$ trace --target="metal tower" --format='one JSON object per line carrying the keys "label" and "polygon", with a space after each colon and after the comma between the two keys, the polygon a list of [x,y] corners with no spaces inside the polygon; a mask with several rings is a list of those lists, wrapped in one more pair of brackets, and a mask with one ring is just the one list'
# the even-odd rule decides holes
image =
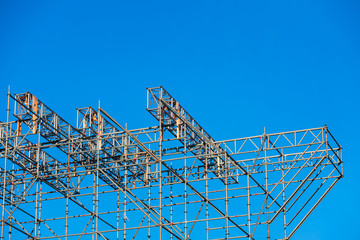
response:
{"label": "metal tower", "polygon": [[343,176],[341,147],[326,126],[322,127],[219,141],[214,140],[187,111],[162,87],[147,89],[147,110],[158,122],[158,126],[129,130],[123,127],[103,109],[90,107],[77,109],[77,126],[71,125],[31,93],[12,94],[8,93],[7,116],[6,122],[0,122],[0,149],[1,167],[0,171],[1,211],[1,239],[19,240],[24,239],[127,239],[208,239],[268,239],[290,239],[332,188]]}

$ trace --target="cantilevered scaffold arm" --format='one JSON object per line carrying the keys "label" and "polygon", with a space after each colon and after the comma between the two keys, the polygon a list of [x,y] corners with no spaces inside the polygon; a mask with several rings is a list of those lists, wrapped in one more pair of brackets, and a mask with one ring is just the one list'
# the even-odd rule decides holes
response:
{"label": "cantilevered scaffold arm", "polygon": [[[229,171],[224,167],[228,164],[237,168],[245,175],[249,175],[250,179],[255,182],[256,185],[261,188],[264,193],[271,199],[274,200],[274,199],[262,185],[236,161],[223,149],[215,141],[177,101],[162,87],[155,88],[148,88],[147,97],[148,97],[147,110],[168,130],[175,136],[179,137],[181,136],[186,137],[191,145],[200,145],[205,147],[200,151],[208,151],[215,154],[217,156],[219,156],[218,163],[223,171]],[[278,207],[282,207],[276,200],[275,203]],[[232,178],[234,183],[236,183],[235,178]],[[227,176],[231,176],[230,172]],[[183,124],[186,126],[182,128]]]}
{"label": "cantilevered scaffold arm", "polygon": [[[134,160],[134,156],[141,153],[143,159],[152,160],[154,161],[150,164],[157,160],[152,158],[152,151],[145,151],[143,147],[144,146],[140,141],[140,145],[131,138],[127,142],[126,137],[129,137],[128,130],[126,130],[120,125],[108,114],[101,108],[97,111],[91,107],[78,109],[83,116],[80,121],[83,123],[90,118],[94,119],[95,115],[97,120],[95,121],[84,124],[87,127],[81,129],[91,135],[93,132],[97,135],[107,135],[107,137],[102,141],[101,146],[102,151],[111,151],[105,148],[116,149],[124,148],[125,150],[120,154],[124,156],[121,163],[126,162],[131,163],[127,166],[136,167],[137,170],[132,175],[134,186],[135,188],[135,180],[138,179],[147,185],[147,177],[143,178],[144,175],[147,175],[146,166],[145,167],[146,161],[135,164]],[[169,220],[162,216],[153,208],[151,208],[155,215],[158,220],[163,220],[180,235],[181,229],[177,225],[173,225]],[[143,201],[131,192],[127,193],[148,210],[150,210],[150,207]],[[109,135],[113,137],[117,134],[117,139],[116,143],[106,142],[106,139]],[[122,183],[117,186],[129,189],[125,183]],[[129,168],[123,167],[119,168],[123,172],[125,168],[128,170]],[[97,121],[100,126],[95,126]],[[120,138],[119,134],[125,135]],[[114,184],[111,180],[109,184]],[[117,127],[121,127],[120,131]],[[179,236],[173,235],[177,238]]]}

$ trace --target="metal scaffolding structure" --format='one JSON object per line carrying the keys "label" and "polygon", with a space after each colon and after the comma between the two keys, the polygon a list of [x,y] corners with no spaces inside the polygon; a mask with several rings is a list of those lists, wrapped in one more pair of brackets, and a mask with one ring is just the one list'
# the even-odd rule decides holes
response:
{"label": "metal scaffolding structure", "polygon": [[147,110],[158,122],[158,126],[129,130],[123,127],[100,106],[77,109],[77,126],[71,125],[31,93],[11,94],[9,89],[6,122],[0,122],[1,239],[19,240],[24,239],[125,239],[205,239],[209,240],[232,239],[290,239],[343,175],[341,147],[326,126],[317,128],[247,137],[221,141],[214,140],[186,110],[162,87],[147,88]]}

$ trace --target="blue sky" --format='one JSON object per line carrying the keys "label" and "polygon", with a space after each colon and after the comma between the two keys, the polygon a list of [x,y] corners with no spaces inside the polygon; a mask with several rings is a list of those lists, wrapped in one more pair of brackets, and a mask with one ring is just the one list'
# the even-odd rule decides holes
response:
{"label": "blue sky", "polygon": [[360,103],[360,14],[360,4],[356,1],[212,1],[76,1],[1,1],[0,6],[0,116],[4,121],[7,85],[11,85],[12,92],[32,92],[71,123],[76,122],[76,107],[97,106],[97,101],[121,123],[128,123],[129,128],[143,127],[157,124],[146,111],[146,87],[163,85],[198,121],[217,140],[261,134],[265,126],[268,133],[316,127],[327,125],[344,149],[343,153],[345,178],[339,182],[296,235],[293,240],[310,239],[322,240],[335,239],[360,239],[360,234],[357,230],[357,217],[360,212],[357,206],[360,200],[358,172],[359,168],[357,134],[359,133]]}

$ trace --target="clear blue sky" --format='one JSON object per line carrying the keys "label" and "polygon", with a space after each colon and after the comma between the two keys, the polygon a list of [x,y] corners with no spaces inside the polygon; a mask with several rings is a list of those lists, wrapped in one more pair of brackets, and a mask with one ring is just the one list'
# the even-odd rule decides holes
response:
{"label": "clear blue sky", "polygon": [[261,134],[265,126],[268,133],[323,126],[327,124],[344,149],[343,153],[345,177],[325,199],[295,236],[294,240],[360,239],[357,222],[360,212],[358,206],[360,201],[358,137],[360,120],[360,43],[360,5],[358,1],[198,1],[124,1],[8,1],[0,0],[0,116],[4,121],[7,85],[11,85],[12,92],[32,92],[71,123],[75,123],[77,107],[96,106],[100,98],[102,107],[123,123],[128,122],[129,128],[144,127],[156,123],[146,111],[146,87],[163,85],[200,123],[217,140]]}

